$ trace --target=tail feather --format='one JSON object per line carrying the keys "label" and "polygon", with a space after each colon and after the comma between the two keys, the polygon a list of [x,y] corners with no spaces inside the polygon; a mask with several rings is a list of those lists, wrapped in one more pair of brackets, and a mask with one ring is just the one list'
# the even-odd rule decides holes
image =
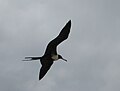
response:
{"label": "tail feather", "polygon": [[41,59],[41,57],[25,57],[25,60],[22,61],[29,61]]}

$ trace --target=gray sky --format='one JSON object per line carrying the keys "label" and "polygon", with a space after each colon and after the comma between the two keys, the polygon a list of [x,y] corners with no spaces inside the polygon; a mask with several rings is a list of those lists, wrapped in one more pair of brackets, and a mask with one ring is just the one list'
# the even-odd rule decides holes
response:
{"label": "gray sky", "polygon": [[[119,91],[120,89],[120,44],[120,0],[0,0],[0,91]],[[57,36],[60,31],[69,19],[73,20],[72,21],[72,27],[70,35],[67,41],[58,46],[58,50],[59,54],[60,54],[69,61],[67,63],[60,60],[57,62],[55,62],[49,71],[44,78],[40,81],[38,81],[38,77],[40,66],[39,61],[29,62],[22,62],[25,56],[42,56],[49,41]]]}

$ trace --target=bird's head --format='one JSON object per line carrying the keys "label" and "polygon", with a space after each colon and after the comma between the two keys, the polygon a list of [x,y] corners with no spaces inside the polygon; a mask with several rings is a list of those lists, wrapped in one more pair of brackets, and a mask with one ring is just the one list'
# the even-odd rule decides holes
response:
{"label": "bird's head", "polygon": [[61,59],[67,62],[68,61],[61,56],[62,55],[58,55],[58,59]]}

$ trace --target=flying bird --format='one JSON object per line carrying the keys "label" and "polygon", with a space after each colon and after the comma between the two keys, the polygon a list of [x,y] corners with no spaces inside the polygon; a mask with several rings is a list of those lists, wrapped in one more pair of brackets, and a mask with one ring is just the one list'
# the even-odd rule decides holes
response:
{"label": "flying bird", "polygon": [[63,59],[61,60],[68,61],[61,56],[62,55],[57,54],[57,46],[62,42],[67,39],[70,32],[71,26],[71,20],[69,20],[63,28],[57,37],[48,43],[47,47],[43,56],[41,57],[25,57],[25,60],[22,61],[26,61],[39,60],[40,60],[40,62],[42,66],[40,69],[39,76],[39,80],[41,80],[43,78],[50,68],[54,61],[57,61],[59,59]]}

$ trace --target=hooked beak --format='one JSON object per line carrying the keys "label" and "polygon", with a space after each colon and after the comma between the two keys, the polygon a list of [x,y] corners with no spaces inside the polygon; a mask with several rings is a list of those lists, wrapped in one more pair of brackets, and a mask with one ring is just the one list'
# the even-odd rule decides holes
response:
{"label": "hooked beak", "polygon": [[67,60],[63,58],[61,59],[67,62]]}

